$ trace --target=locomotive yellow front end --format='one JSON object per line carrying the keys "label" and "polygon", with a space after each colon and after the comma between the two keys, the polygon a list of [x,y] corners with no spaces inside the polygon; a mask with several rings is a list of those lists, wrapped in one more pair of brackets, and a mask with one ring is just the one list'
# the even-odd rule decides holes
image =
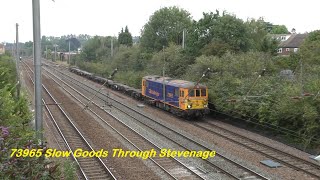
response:
{"label": "locomotive yellow front end", "polygon": [[207,109],[208,107],[208,91],[206,87],[196,87],[198,88],[190,89],[185,89],[181,88],[180,91],[180,96],[179,100],[180,104],[180,108],[184,110],[200,110]]}

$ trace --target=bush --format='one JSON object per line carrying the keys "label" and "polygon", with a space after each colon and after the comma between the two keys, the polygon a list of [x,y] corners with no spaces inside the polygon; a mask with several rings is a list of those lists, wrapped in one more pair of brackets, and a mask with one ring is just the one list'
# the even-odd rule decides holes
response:
{"label": "bush", "polygon": [[35,149],[44,148],[37,145],[37,141],[35,138],[35,133],[30,125],[31,118],[32,116],[28,108],[28,104],[23,92],[21,94],[20,98],[15,97],[14,94],[16,81],[15,74],[15,67],[10,57],[6,56],[0,56],[1,71],[0,76],[0,173],[0,179],[39,179],[60,178],[64,178],[58,175],[59,173],[56,169],[59,165],[41,157],[38,158],[34,157],[11,157],[12,149]]}
{"label": "bush", "polygon": [[[284,134],[289,134],[291,138],[303,143],[306,147],[311,143],[315,146],[319,144],[320,130],[319,117],[320,113],[319,104],[319,96],[301,96],[301,93],[312,92],[319,92],[320,86],[320,80],[315,76],[309,73],[306,69],[314,68],[314,71],[318,66],[306,67],[303,76],[303,81],[301,81],[301,75],[298,70],[292,80],[279,77],[279,72],[284,68],[292,68],[297,66],[297,62],[288,63],[287,59],[281,59],[281,64],[279,64],[280,58],[274,59],[266,54],[252,53],[238,54],[239,55],[227,54],[221,57],[208,56],[202,56],[197,58],[195,64],[190,67],[183,78],[193,81],[197,81],[206,68],[210,67],[213,71],[212,75],[204,78],[203,83],[208,84],[210,101],[214,103],[217,109],[225,113],[231,114],[233,116],[245,118],[258,123],[267,124],[287,130]],[[266,69],[264,76],[259,77],[259,75],[265,67]],[[296,82],[303,82],[303,87],[302,84]]]}

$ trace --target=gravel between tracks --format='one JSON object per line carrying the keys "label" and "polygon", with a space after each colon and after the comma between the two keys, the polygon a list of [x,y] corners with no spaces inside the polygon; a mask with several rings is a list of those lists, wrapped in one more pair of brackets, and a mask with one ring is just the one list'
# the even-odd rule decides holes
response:
{"label": "gravel between tracks", "polygon": [[[43,111],[44,115],[43,116],[43,124],[44,132],[43,130],[45,140],[44,144],[48,147],[59,150],[63,150],[63,151],[67,150],[67,148],[63,140],[55,127],[46,111]],[[34,86],[28,75],[27,70],[30,74],[32,78],[32,72],[31,72],[23,67],[21,67],[22,76],[21,80],[22,84],[23,87],[27,89],[27,96],[29,100],[30,105],[30,109],[33,110],[34,108]],[[61,157],[57,158],[51,158],[51,160],[56,161],[60,163],[64,161],[66,159],[64,158]],[[81,173],[78,169],[77,176],[81,178]],[[34,120],[31,125],[34,126]],[[72,157],[68,159],[72,160]]]}
{"label": "gravel between tracks", "polygon": [[[100,116],[103,120],[103,121],[91,112],[92,111],[86,110],[87,114],[88,112],[92,117],[96,117],[95,120],[103,127],[109,132],[113,134],[115,138],[116,138],[128,149],[133,150],[137,150],[136,148],[125,139],[119,136],[117,132],[116,132],[105,123],[106,122],[123,134],[125,137],[131,140],[135,140],[140,139],[138,145],[139,143],[138,147],[143,149],[144,150],[149,150],[155,147],[144,139],[119,122],[102,110],[91,103],[90,103],[88,107],[88,109],[92,110]],[[148,159],[149,160],[143,160],[142,162],[147,166],[153,170],[161,179],[170,179],[170,178],[164,171],[160,170],[158,166],[157,166],[152,162]],[[87,104],[88,100],[84,98],[69,87],[65,85],[62,86],[67,90],[72,94],[71,98],[74,99],[72,96],[74,96],[79,99],[82,103]],[[75,87],[79,91],[84,95],[89,98],[92,98],[92,94],[95,94],[93,93],[89,93],[80,88]],[[175,172],[179,171],[178,169],[174,170],[175,169],[167,169],[167,171],[171,172]],[[97,101],[97,98],[94,98],[94,101]],[[114,110],[112,110],[112,114],[114,114]],[[50,77],[54,77],[51,74]],[[134,127],[132,126],[128,126],[132,128]],[[100,104],[104,104],[102,103],[97,103]],[[53,78],[57,80],[55,77]],[[108,108],[107,111],[109,111]]]}
{"label": "gravel between tracks", "polygon": [[58,102],[62,102],[62,106],[70,116],[77,125],[78,128],[83,132],[84,136],[88,138],[93,144],[94,149],[103,149],[109,151],[109,156],[105,160],[106,164],[119,179],[146,179],[146,177],[153,179],[157,179],[157,176],[144,164],[139,159],[131,158],[112,158],[111,154],[114,147],[125,149],[128,149],[120,143],[114,136],[103,128],[101,126],[94,118],[84,111],[82,106],[80,106],[73,100],[51,80],[44,77],[42,82],[46,85]]}
{"label": "gravel between tracks", "polygon": [[[119,179],[159,179],[159,176],[153,172],[150,168],[139,159],[135,158],[112,158],[112,152],[113,148],[122,148],[124,151],[129,149],[121,143],[119,139],[115,138],[113,134],[109,132],[105,129],[89,114],[83,110],[82,106],[79,106],[70,96],[66,95],[64,91],[61,88],[57,87],[56,83],[44,76],[43,76],[42,80],[45,85],[49,90],[51,94],[55,97],[58,102],[62,102],[61,106],[67,111],[69,115],[80,130],[89,141],[89,142],[93,144],[94,149],[101,149],[108,150],[109,154],[108,158],[103,159],[110,168],[115,175]],[[58,145],[53,143],[48,144],[48,148],[55,148],[59,149]],[[27,85],[29,87],[34,87],[29,79]],[[53,134],[44,134],[50,137],[46,139],[52,139]],[[24,78],[27,82],[27,74],[25,73]]]}
{"label": "gravel between tracks", "polygon": [[[158,110],[146,109],[146,111],[153,115],[161,118],[161,120],[182,131],[188,132],[192,135],[197,137],[202,140],[214,146],[216,150],[230,157],[230,156],[237,157],[239,162],[241,162],[244,164],[253,165],[262,170],[270,174],[274,175],[274,179],[310,179],[310,176],[287,167],[275,168],[269,168],[259,162],[267,159],[269,159],[256,152],[247,149],[242,146],[232,142],[220,137],[212,135],[202,129],[198,128],[194,126],[188,121],[182,120],[171,115],[165,112],[162,112]],[[260,142],[271,141],[267,138],[264,137],[260,139]],[[256,136],[256,134],[250,132],[246,132],[252,136]],[[237,127],[230,126],[228,129],[234,130],[232,129]]]}
{"label": "gravel between tracks", "polygon": [[[60,150],[66,150],[66,148],[64,144],[62,139],[58,134],[57,130],[52,126],[54,126],[51,121],[46,111],[44,111],[43,120],[44,118],[43,128],[44,126],[44,135],[46,142],[45,142],[48,147],[54,148]],[[30,105],[30,109],[33,110],[34,106],[34,86],[32,83],[32,82],[28,76],[27,72],[26,72],[25,68],[21,68],[22,70],[22,76],[21,80],[23,85],[27,90],[27,96],[29,100]],[[31,75],[32,77],[32,72],[29,72]],[[33,127],[34,126],[34,122],[32,122]]]}

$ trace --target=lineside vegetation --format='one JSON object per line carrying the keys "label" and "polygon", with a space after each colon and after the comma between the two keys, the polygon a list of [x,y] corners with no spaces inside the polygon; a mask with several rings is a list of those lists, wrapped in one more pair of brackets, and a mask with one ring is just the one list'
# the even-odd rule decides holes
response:
{"label": "lineside vegetation", "polygon": [[10,157],[13,149],[36,149],[43,148],[36,145],[38,144],[34,137],[35,137],[35,133],[31,124],[31,120],[33,119],[32,115],[29,109],[26,93],[22,92],[19,100],[16,95],[16,71],[15,64],[12,56],[5,54],[0,56],[0,179],[53,179],[67,178],[75,179],[75,167],[70,161],[56,162],[40,157],[30,157],[26,156],[16,157]]}
{"label": "lineside vegetation", "polygon": [[[278,41],[271,36],[275,33],[279,34],[290,33],[284,25],[275,25],[262,19],[250,19],[244,21],[227,12],[215,12],[203,13],[203,17],[198,21],[194,21],[187,11],[174,7],[165,7],[155,12],[150,18],[141,31],[140,41],[134,41],[127,44],[122,39],[123,35],[119,36],[121,46],[114,38],[114,55],[110,54],[110,43],[111,37],[93,37],[85,43],[81,54],[73,60],[72,64],[76,65],[83,69],[107,78],[114,68],[120,69],[115,77],[116,81],[141,89],[141,78],[146,75],[161,75],[165,68],[165,75],[174,78],[196,81],[208,67],[214,71],[201,82],[208,86],[210,102],[214,103],[216,110],[236,118],[240,118],[247,122],[278,135],[284,136],[291,143],[300,144],[303,149],[311,147],[320,154],[320,102],[320,80],[319,76],[320,68],[319,58],[320,38],[320,31],[315,31],[310,33],[298,52],[285,57],[277,56]],[[185,48],[182,48],[182,38],[183,30],[186,35],[185,42]],[[126,34],[130,33],[130,27],[126,27]]]}

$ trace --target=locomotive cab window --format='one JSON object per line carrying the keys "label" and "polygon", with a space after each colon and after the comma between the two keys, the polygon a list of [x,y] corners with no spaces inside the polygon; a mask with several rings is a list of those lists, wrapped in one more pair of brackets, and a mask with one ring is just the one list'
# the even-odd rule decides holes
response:
{"label": "locomotive cab window", "polygon": [[180,97],[184,97],[184,91],[180,91]]}
{"label": "locomotive cab window", "polygon": [[200,89],[196,89],[195,92],[196,90],[196,97],[200,97]]}
{"label": "locomotive cab window", "polygon": [[189,89],[188,92],[189,97],[194,97],[194,89]]}
{"label": "locomotive cab window", "polygon": [[206,96],[206,89],[201,89],[201,96]]}

